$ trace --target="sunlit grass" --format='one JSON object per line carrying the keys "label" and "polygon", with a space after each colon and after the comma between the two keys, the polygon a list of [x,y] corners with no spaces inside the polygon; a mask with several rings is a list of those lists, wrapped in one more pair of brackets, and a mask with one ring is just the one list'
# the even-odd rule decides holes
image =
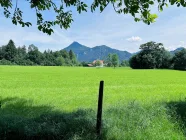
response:
{"label": "sunlit grass", "polygon": [[[174,109],[173,108],[170,114],[170,110],[167,106],[172,102],[177,103],[181,101],[185,101],[186,93],[186,72],[182,71],[166,70],[133,70],[129,68],[87,68],[53,67],[30,67],[8,66],[0,66],[0,92],[1,100],[5,100],[2,104],[2,113],[0,110],[0,115],[4,112],[10,113],[10,102],[14,111],[11,116],[16,115],[29,118],[35,118],[44,113],[50,113],[54,111],[70,113],[76,112],[78,110],[91,110],[95,113],[86,114],[91,118],[94,124],[96,117],[97,99],[100,79],[105,81],[104,94],[104,111],[103,115],[104,125],[104,130],[103,139],[185,139],[184,135],[184,131],[177,116]],[[17,111],[14,107],[14,104],[19,100],[5,102],[7,98],[14,98],[25,101],[17,106]],[[81,136],[78,130],[77,134],[72,133],[74,139],[83,139],[90,138],[92,135]],[[38,108],[43,106],[49,109]],[[38,111],[33,111],[34,107]],[[22,106],[26,109],[21,110]]]}

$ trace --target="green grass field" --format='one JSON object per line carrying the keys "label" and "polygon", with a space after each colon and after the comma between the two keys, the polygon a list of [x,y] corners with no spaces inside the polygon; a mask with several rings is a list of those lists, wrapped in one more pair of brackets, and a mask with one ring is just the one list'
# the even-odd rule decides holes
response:
{"label": "green grass field", "polygon": [[1,102],[0,117],[0,139],[16,139],[71,139],[75,140],[82,139],[97,139],[95,133],[97,101],[99,85],[100,80],[105,80],[103,112],[103,130],[100,139],[118,140],[139,139],[161,140],[166,139],[186,139],[186,112],[186,71],[162,70],[133,70],[129,68],[86,68],[64,67],[32,67],[10,66],[0,66],[0,98]]}

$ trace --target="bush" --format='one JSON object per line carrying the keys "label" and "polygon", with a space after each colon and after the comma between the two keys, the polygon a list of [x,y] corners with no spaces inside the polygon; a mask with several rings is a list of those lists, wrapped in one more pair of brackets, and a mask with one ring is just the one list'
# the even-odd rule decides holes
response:
{"label": "bush", "polygon": [[3,60],[0,60],[0,65],[15,65],[15,63],[12,63],[12,62],[5,59],[1,59]]}

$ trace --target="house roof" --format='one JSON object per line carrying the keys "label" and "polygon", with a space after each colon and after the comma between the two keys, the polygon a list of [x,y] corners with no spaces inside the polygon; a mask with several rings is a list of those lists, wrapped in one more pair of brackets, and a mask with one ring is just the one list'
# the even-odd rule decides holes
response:
{"label": "house roof", "polygon": [[105,62],[102,60],[94,60],[93,63],[94,65],[96,62],[97,61],[101,61],[99,62],[103,64]]}
{"label": "house roof", "polygon": [[88,64],[88,66],[94,66],[92,64]]}

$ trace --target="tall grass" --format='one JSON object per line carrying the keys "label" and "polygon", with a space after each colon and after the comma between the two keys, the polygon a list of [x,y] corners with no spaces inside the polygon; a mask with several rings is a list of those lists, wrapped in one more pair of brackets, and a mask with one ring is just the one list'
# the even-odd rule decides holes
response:
{"label": "tall grass", "polygon": [[[0,66],[0,95],[1,99],[0,120],[0,139],[87,139],[128,139],[185,139],[186,134],[185,131],[186,103],[185,99],[186,95],[186,75],[184,71],[164,70],[135,70],[119,68],[115,69],[111,68],[104,68],[100,69],[92,68],[79,68],[57,67],[38,67]],[[99,80],[105,80],[103,123],[102,135],[98,138],[95,133],[96,113]]]}

